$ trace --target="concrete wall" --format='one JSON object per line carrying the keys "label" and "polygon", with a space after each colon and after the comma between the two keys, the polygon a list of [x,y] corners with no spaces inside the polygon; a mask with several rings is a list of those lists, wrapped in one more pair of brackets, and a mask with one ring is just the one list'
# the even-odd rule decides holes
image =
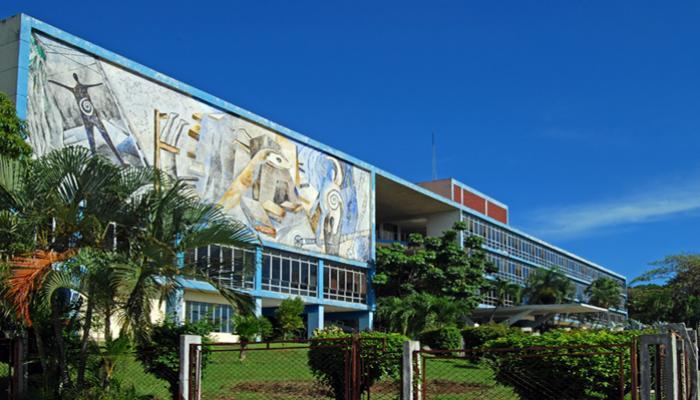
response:
{"label": "concrete wall", "polygon": [[20,16],[15,16],[0,22],[0,91],[8,95],[15,102],[17,94],[17,84],[19,67],[18,63],[19,57],[19,41],[20,23],[21,19]]}
{"label": "concrete wall", "polygon": [[444,231],[452,228],[454,223],[460,221],[460,216],[461,214],[459,210],[455,210],[442,213],[433,214],[429,214],[426,226],[427,229],[426,232],[428,236],[441,236]]}

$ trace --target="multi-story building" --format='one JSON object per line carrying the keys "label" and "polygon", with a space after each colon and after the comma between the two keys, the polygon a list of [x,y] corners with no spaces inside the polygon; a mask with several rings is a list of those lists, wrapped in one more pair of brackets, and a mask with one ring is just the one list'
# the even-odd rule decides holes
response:
{"label": "multi-story building", "polygon": [[[502,276],[521,283],[532,269],[560,265],[578,286],[577,300],[584,301],[583,288],[598,276],[611,276],[624,285],[626,278],[509,227],[507,206],[452,180],[414,184],[278,124],[28,16],[18,15],[0,22],[0,90],[15,100],[18,115],[27,121],[32,147],[39,156],[62,146],[80,145],[123,165],[156,166],[190,183],[204,201],[217,203],[233,217],[245,223],[259,235],[261,245],[253,250],[210,246],[184,256],[204,265],[214,265],[227,273],[225,282],[254,296],[257,314],[271,313],[283,298],[298,296],[305,301],[308,330],[323,326],[326,320],[337,320],[360,329],[371,328],[374,308],[371,280],[376,244],[386,240],[401,240],[412,231],[435,236],[460,219],[469,222],[470,234],[482,236],[491,258],[499,265]],[[214,317],[222,336],[232,331],[232,310],[208,283],[184,280],[179,295],[159,312],[163,315],[170,313],[181,319],[197,320],[207,315]],[[625,316],[623,304],[618,315]]]}

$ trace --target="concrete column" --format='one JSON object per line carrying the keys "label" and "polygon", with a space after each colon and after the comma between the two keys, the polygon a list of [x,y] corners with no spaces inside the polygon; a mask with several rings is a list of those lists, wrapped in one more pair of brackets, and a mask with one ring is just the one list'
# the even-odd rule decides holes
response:
{"label": "concrete column", "polygon": [[195,384],[199,387],[201,387],[201,367],[200,363],[197,363],[197,371],[195,375],[196,382],[190,382],[190,357],[198,357],[201,352],[198,351],[191,355],[190,348],[190,344],[201,344],[201,336],[195,335],[180,335],[180,371],[179,382],[180,400],[199,400],[202,395],[190,398],[190,385]]}
{"label": "concrete column", "polygon": [[263,312],[262,299],[261,297],[255,297],[254,300],[254,313],[256,317],[260,317],[263,316]]}
{"label": "concrete column", "polygon": [[317,298],[322,302],[324,298],[324,294],[325,266],[323,259],[319,259],[317,265]]}
{"label": "concrete column", "polygon": [[307,337],[312,337],[315,329],[324,329],[324,306],[319,304],[307,305]]}
{"label": "concrete column", "polygon": [[184,298],[184,288],[177,288],[172,291],[166,302],[166,318],[170,318],[174,322],[177,324],[183,324],[186,320],[186,310]]}
{"label": "concrete column", "polygon": [[368,311],[364,313],[358,318],[358,326],[360,331],[368,331],[373,330],[373,311]]}
{"label": "concrete column", "polygon": [[[420,371],[415,371],[414,368],[413,358],[414,352],[420,350],[420,342],[411,340],[404,342],[402,358],[402,399],[407,400],[421,399],[420,387],[414,387],[414,381],[421,382],[415,379],[415,372],[419,372],[418,377],[420,377]],[[416,364],[420,369],[420,360],[417,360]],[[415,391],[418,392],[416,397]]]}
{"label": "concrete column", "polygon": [[256,292],[262,290],[262,270],[263,254],[262,247],[258,246],[255,252],[255,263],[254,284],[254,288]]}

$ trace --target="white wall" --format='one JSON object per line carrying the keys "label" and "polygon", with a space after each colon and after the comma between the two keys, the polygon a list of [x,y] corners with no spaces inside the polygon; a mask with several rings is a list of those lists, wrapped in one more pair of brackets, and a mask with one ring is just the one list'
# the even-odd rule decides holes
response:
{"label": "white wall", "polygon": [[428,215],[427,218],[426,228],[426,232],[428,236],[441,236],[444,231],[450,229],[456,221],[460,221],[460,210],[453,210],[455,211],[450,211]]}

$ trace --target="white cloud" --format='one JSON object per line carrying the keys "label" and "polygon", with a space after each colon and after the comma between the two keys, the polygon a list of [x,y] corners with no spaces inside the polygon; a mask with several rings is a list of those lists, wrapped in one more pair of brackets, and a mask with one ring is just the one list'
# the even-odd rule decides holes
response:
{"label": "white cloud", "polygon": [[700,182],[696,181],[672,187],[656,187],[655,189],[621,197],[615,200],[609,200],[541,210],[533,214],[528,225],[529,230],[551,239],[562,239],[586,236],[599,232],[604,229],[645,223],[673,217],[681,214],[700,209]]}

